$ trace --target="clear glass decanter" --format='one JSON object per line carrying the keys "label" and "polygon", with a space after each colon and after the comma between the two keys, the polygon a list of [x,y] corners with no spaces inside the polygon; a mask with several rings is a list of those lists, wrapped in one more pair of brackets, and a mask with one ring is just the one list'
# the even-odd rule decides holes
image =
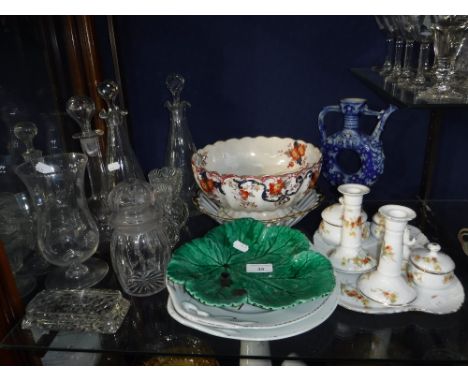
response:
{"label": "clear glass decanter", "polygon": [[[40,252],[46,260],[60,268],[48,274],[45,283],[47,289],[61,289],[66,288],[79,289],[93,286],[103,279],[109,268],[104,261],[96,259],[89,259],[95,252],[99,243],[99,233],[98,228],[88,208],[84,191],[84,175],[88,158],[84,154],[76,153],[67,153],[41,157],[40,161],[23,163],[16,168],[16,172],[27,187],[36,209],[37,239]],[[87,260],[86,264],[82,263]]]}
{"label": "clear glass decanter", "polygon": [[165,106],[170,111],[170,128],[166,150],[165,162],[165,166],[175,168],[180,168],[182,173],[182,177],[181,198],[190,206],[192,206],[192,199],[195,188],[195,183],[191,163],[192,156],[196,150],[188,125],[186,115],[186,110],[191,106],[189,102],[180,100],[180,95],[184,87],[185,80],[180,74],[170,74],[166,80],[166,85],[173,97],[172,101],[166,101]]}
{"label": "clear glass decanter", "polygon": [[161,216],[155,208],[153,194],[151,187],[148,183],[137,179],[120,182],[109,194],[109,204],[113,212],[112,224],[114,229],[111,242],[111,257],[114,270],[123,289],[127,293],[134,296],[149,296],[159,292],[165,288],[165,278],[167,265],[170,257],[171,249],[169,241],[163,228],[163,223]]}
{"label": "clear glass decanter", "polygon": [[105,133],[101,130],[92,130],[91,125],[91,121],[95,112],[95,106],[93,101],[88,96],[73,96],[68,100],[66,108],[67,113],[74,119],[81,128],[81,132],[73,135],[73,139],[79,139],[81,144],[82,150],[88,157],[87,169],[90,182],[91,195],[88,199],[88,206],[92,213],[95,219],[99,229],[100,250],[106,250],[109,243],[112,232],[110,221],[111,212],[108,206],[107,199],[109,193],[107,172],[101,150],[99,141],[99,137]]}
{"label": "clear glass decanter", "polygon": [[124,117],[129,113],[120,109],[116,102],[116,98],[119,91],[118,85],[113,81],[108,80],[99,84],[97,88],[98,94],[103,98],[107,105],[108,109],[100,111],[99,117],[105,120],[108,128],[107,134],[106,161],[105,161],[108,172],[108,186],[111,191],[115,185],[124,180],[137,179],[145,180],[144,174],[130,143],[128,132]]}

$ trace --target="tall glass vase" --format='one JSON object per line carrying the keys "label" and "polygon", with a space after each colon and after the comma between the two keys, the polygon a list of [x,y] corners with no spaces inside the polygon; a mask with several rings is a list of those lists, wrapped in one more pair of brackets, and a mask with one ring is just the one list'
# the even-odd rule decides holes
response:
{"label": "tall glass vase", "polygon": [[17,167],[16,172],[26,185],[36,207],[38,244],[41,253],[47,261],[61,268],[50,273],[47,278],[45,284],[47,288],[84,288],[92,286],[99,282],[106,274],[109,266],[101,260],[91,259],[85,264],[82,263],[89,259],[96,251],[99,241],[99,233],[98,228],[87,206],[84,190],[84,175],[88,158],[83,154],[75,153],[68,153],[42,157],[38,162],[27,162]]}

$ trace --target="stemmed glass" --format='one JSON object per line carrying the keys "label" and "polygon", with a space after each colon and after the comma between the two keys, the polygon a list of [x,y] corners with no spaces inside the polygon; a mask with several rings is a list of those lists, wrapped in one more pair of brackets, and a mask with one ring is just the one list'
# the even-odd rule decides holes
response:
{"label": "stemmed glass", "polygon": [[397,83],[400,88],[407,88],[411,85],[413,74],[412,63],[414,48],[415,41],[417,38],[416,28],[414,26],[409,16],[394,16],[395,21],[399,27],[401,33],[405,39],[404,61],[400,76],[399,77]]}
{"label": "stemmed glass", "polygon": [[430,51],[431,41],[432,34],[429,28],[430,24],[430,17],[422,15],[418,16],[408,16],[411,20],[416,30],[420,44],[417,72],[411,87],[413,91],[424,88],[427,83],[427,76],[430,70]]}
{"label": "stemmed glass", "polygon": [[393,66],[391,71],[385,78],[385,82],[396,82],[400,76],[402,69],[402,57],[404,44],[404,40],[398,25],[397,21],[394,16],[383,16],[383,20],[385,23],[388,29],[395,37],[394,61]]}
{"label": "stemmed glass", "polygon": [[468,102],[468,34],[466,30],[462,30],[461,35],[457,40],[457,44],[454,48],[455,52],[454,54],[453,63],[455,85],[460,92],[466,95],[464,102]]}
{"label": "stemmed glass", "polygon": [[464,96],[454,85],[454,58],[461,39],[468,27],[467,16],[433,16],[435,22],[432,28],[434,39],[434,48],[436,68],[435,73],[436,80],[434,85],[418,94],[416,98],[416,102],[447,103],[452,103],[463,102]]}
{"label": "stemmed glass", "polygon": [[386,36],[386,53],[384,62],[382,66],[379,71],[378,71],[380,75],[384,76],[390,73],[392,69],[393,65],[392,60],[392,55],[395,41],[394,37],[393,30],[389,28],[387,24],[384,19],[384,16],[375,16],[376,22],[380,30],[384,32]]}

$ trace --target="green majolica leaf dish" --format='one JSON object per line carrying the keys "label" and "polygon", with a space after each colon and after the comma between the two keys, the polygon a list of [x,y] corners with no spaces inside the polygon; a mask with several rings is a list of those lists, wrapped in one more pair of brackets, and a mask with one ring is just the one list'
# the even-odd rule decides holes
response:
{"label": "green majolica leaf dish", "polygon": [[[168,266],[167,277],[175,283],[183,284],[187,292],[204,304],[219,307],[235,307],[244,304],[250,304],[266,309],[278,309],[291,307],[298,304],[328,295],[334,289],[335,279],[332,266],[328,259],[319,253],[309,250],[309,241],[300,231],[284,226],[267,227],[262,223],[252,219],[239,219],[214,228],[202,238],[196,239],[182,246],[176,250]],[[260,264],[268,270],[271,264],[272,272],[258,272],[257,266],[251,264]],[[247,246],[236,248],[235,242],[239,242]],[[256,271],[247,273],[247,265]]]}

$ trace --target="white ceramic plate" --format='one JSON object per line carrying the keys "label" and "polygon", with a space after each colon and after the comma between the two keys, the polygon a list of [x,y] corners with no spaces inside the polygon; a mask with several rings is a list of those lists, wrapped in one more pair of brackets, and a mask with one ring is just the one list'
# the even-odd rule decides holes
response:
{"label": "white ceramic plate", "polygon": [[[182,285],[167,280],[166,283],[173,305],[178,314],[186,319],[199,324],[218,328],[247,329],[270,329],[289,325],[305,319],[310,316],[315,314],[322,309],[330,296],[325,297],[297,305],[288,309],[272,310],[268,310],[246,304],[238,309],[234,308],[222,308],[210,306],[204,304],[195,299],[187,293]],[[338,288],[335,289],[332,293],[338,293]]]}
{"label": "white ceramic plate", "polygon": [[209,325],[204,325],[187,319],[177,312],[172,302],[171,297],[168,298],[167,309],[170,316],[183,325],[210,334],[220,337],[240,340],[255,341],[268,341],[282,339],[301,334],[315,328],[329,318],[336,308],[338,300],[338,284],[334,291],[320,308],[313,314],[308,316],[300,321],[294,322],[288,325],[266,329],[242,328],[220,328]]}
{"label": "white ceramic plate", "polygon": [[[296,204],[291,207],[289,213],[285,216],[280,216],[276,219],[260,220],[267,225],[282,225],[292,227],[300,221],[310,212],[318,207],[323,197],[314,190],[312,190],[307,196],[302,199]],[[203,192],[199,192],[197,196],[194,198],[195,206],[204,214],[208,215],[220,224],[222,224],[236,219],[235,213],[220,207],[206,196]]]}

